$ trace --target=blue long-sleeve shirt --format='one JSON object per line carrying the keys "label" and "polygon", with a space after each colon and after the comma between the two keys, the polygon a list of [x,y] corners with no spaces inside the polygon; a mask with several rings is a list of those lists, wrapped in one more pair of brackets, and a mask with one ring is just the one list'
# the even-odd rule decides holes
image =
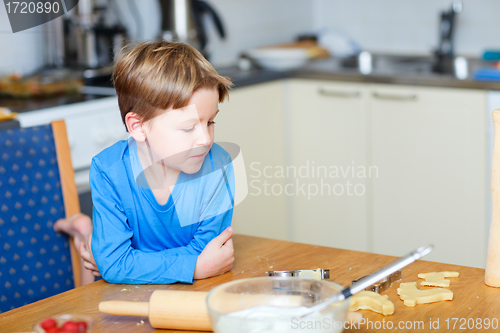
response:
{"label": "blue long-sleeve shirt", "polygon": [[90,173],[90,181],[93,204],[93,228],[91,249],[100,273],[106,281],[113,283],[144,284],[167,284],[177,282],[192,283],[197,258],[208,242],[218,235],[231,224],[234,200],[234,176],[230,155],[218,145],[214,144],[206,156],[200,171],[194,174],[180,173],[177,181],[166,204],[160,205],[147,185],[137,153],[135,140],[131,139],[119,142],[101,152],[93,158]]}

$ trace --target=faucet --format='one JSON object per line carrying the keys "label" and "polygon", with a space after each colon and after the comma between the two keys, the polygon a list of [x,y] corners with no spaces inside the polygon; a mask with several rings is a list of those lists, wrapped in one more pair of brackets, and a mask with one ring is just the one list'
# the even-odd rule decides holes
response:
{"label": "faucet", "polygon": [[439,34],[440,32],[440,40],[438,48],[435,52],[435,62],[433,65],[433,71],[439,73],[453,73],[453,59],[454,55],[453,42],[453,38],[455,15],[461,13],[463,8],[462,0],[455,0],[449,10],[441,12],[440,19]]}

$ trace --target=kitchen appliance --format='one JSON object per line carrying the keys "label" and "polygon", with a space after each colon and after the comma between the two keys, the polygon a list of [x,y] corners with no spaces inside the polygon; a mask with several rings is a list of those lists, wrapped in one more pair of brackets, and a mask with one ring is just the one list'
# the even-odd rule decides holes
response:
{"label": "kitchen appliance", "polygon": [[107,4],[96,0],[80,0],[74,10],[66,14],[64,23],[65,49],[65,62],[67,66],[74,67],[98,68],[112,64],[115,57],[123,46],[126,38],[126,31],[124,27],[117,23],[113,25],[106,25],[104,15],[108,8]]}
{"label": "kitchen appliance", "polygon": [[109,2],[102,0],[79,0],[76,6],[65,14],[62,19],[49,22],[50,27],[47,31],[46,36],[46,65],[50,67],[65,67],[83,69],[92,69],[101,68],[112,64],[116,55],[125,44],[126,36],[126,31],[124,27],[118,23],[110,25],[105,22],[105,14],[108,8]]}
{"label": "kitchen appliance", "polygon": [[461,0],[455,0],[449,10],[441,12],[441,17],[439,29],[440,35],[440,40],[438,48],[435,52],[435,62],[433,66],[433,71],[437,73],[453,73],[454,69],[453,59],[454,55],[453,40],[453,36],[455,24],[455,16],[462,12],[463,6]]}
{"label": "kitchen appliance", "polygon": [[216,12],[207,2],[200,0],[159,0],[161,6],[162,18],[162,31],[160,37],[168,41],[177,41],[184,42],[196,48],[208,59],[207,43],[208,39],[204,19],[205,15],[212,19],[215,24],[216,30],[221,38],[225,39],[225,29],[219,16]]}

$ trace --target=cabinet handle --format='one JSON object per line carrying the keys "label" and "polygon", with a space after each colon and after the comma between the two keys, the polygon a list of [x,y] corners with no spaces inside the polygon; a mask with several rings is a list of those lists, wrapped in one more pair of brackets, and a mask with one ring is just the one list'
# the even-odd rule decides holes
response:
{"label": "cabinet handle", "polygon": [[418,95],[416,94],[409,94],[405,95],[403,94],[389,93],[385,93],[373,92],[372,96],[375,98],[380,99],[388,100],[407,101],[417,101],[418,99]]}
{"label": "cabinet handle", "polygon": [[357,98],[361,96],[361,92],[357,91],[344,91],[332,90],[328,90],[321,88],[318,91],[319,94],[324,96],[331,97],[351,98]]}

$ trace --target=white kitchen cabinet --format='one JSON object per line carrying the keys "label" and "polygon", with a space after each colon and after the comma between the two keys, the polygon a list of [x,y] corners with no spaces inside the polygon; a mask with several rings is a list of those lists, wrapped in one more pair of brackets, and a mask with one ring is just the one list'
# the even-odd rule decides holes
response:
{"label": "white kitchen cabinet", "polygon": [[425,260],[472,266],[484,267],[486,255],[487,232],[488,182],[487,167],[486,92],[479,90],[455,89],[384,85],[370,85],[369,114],[370,138],[368,148],[371,156],[368,163],[378,167],[379,177],[371,179],[371,207],[369,219],[373,226],[373,252],[398,256],[419,246],[432,243],[437,247]]}
{"label": "white kitchen cabinet", "polygon": [[[362,195],[343,193],[339,195],[291,195],[288,206],[291,240],[316,244],[399,256],[419,246],[432,243],[437,247],[426,259],[455,264],[484,267],[486,254],[489,198],[488,193],[488,174],[486,92],[480,90],[337,82],[293,79],[286,83],[285,98],[287,105],[285,115],[287,166],[315,170],[316,176],[288,178],[287,183],[300,182],[321,188],[321,181],[337,184],[358,184],[366,190]],[[355,168],[355,175],[349,172],[336,178],[317,174],[318,167]]]}
{"label": "white kitchen cabinet", "polygon": [[[277,187],[284,187],[285,178],[265,177],[264,169],[269,176],[267,171],[275,167],[284,165],[284,147],[282,81],[273,82],[240,88],[231,91],[229,100],[219,105],[220,112],[216,118],[215,133],[215,142],[228,142],[235,143],[240,146],[245,166],[249,186],[247,197],[234,209],[233,226],[237,233],[277,239],[287,239],[286,204],[284,193],[278,194]],[[275,190],[273,195],[270,186],[274,185]]]}
{"label": "white kitchen cabinet", "polygon": [[[367,132],[366,117],[367,89],[365,84],[304,80],[289,80],[286,84],[287,113],[284,119],[288,130],[287,151],[288,155],[287,166],[297,174],[289,172],[287,182],[292,193],[289,197],[289,222],[291,226],[292,240],[302,242],[347,249],[366,251],[368,247],[367,205],[368,201],[366,189],[369,168],[366,163]],[[304,191],[298,191],[302,185]]]}

